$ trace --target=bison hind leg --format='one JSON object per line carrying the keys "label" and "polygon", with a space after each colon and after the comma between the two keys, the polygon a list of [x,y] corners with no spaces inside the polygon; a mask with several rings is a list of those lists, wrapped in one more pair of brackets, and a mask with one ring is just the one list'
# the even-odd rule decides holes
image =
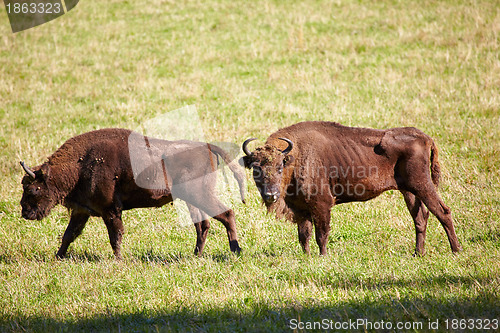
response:
{"label": "bison hind leg", "polygon": [[439,196],[433,184],[430,184],[424,188],[417,191],[416,194],[418,198],[420,198],[427,207],[432,214],[436,216],[445,230],[447,237],[449,241],[452,252],[456,253],[462,250],[461,246],[456,235],[451,214],[451,211],[449,207],[447,207]]}
{"label": "bison hind leg", "polygon": [[207,219],[200,222],[195,223],[195,226],[197,234],[197,240],[194,252],[195,255],[200,256],[202,255],[208,233],[208,231],[210,227],[210,221]]}
{"label": "bison hind leg", "polygon": [[[418,199],[422,201],[430,212],[435,215],[445,229],[453,253],[461,251],[461,247],[456,236],[451,215],[451,210],[444,203],[438,194],[436,187],[432,181],[429,169],[429,163],[426,150],[421,147],[417,146],[412,149],[412,155],[408,158],[398,163],[397,168],[397,177],[399,174],[400,180],[398,184],[399,188],[404,195],[404,191],[409,191]],[[416,228],[420,228],[417,224],[421,224],[423,219],[419,219],[416,223]],[[425,237],[425,233],[421,233],[422,242]],[[413,200],[408,194],[405,199]],[[418,201],[414,200],[416,206]],[[409,205],[410,213],[411,209]]]}
{"label": "bison hind leg", "polygon": [[416,239],[415,256],[423,256],[425,253],[425,243],[427,224],[429,212],[424,205],[421,200],[411,193],[407,191],[401,191],[405,200],[408,209],[413,219],[415,226],[416,235]]}
{"label": "bison hind leg", "polygon": [[195,255],[200,256],[202,255],[210,225],[209,216],[205,213],[199,209],[192,205],[188,203],[186,203],[192,220],[194,224],[197,234],[197,240],[194,252]]}
{"label": "bison hind leg", "polygon": [[121,212],[113,210],[103,214],[103,219],[107,228],[110,242],[112,248],[116,259],[121,260],[122,258],[121,253],[121,249],[122,237],[124,233],[124,228],[123,223],[121,217]]}
{"label": "bison hind leg", "polygon": [[230,250],[234,253],[238,254],[242,251],[238,243],[238,239],[236,229],[236,224],[234,211],[226,206],[217,199],[214,195],[211,194],[203,198],[197,198],[193,196],[180,198],[199,210],[208,217],[211,216],[222,223],[226,229],[230,247]]}
{"label": "bison hind leg", "polygon": [[231,252],[239,255],[241,253],[241,249],[238,242],[236,230],[235,215],[232,209],[229,209],[224,212],[213,217],[222,223],[226,229],[230,247]]}

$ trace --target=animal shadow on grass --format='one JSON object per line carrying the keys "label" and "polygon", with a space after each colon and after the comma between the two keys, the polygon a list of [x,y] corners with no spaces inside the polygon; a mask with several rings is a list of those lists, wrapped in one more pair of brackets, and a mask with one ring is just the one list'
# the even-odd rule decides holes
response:
{"label": "animal shadow on grass", "polygon": [[[293,323],[321,321],[325,319],[330,323],[356,321],[362,319],[369,322],[406,321],[421,324],[414,331],[426,331],[430,322],[439,319],[440,325],[438,331],[447,331],[443,326],[444,320],[455,318],[476,318],[480,313],[483,318],[498,318],[500,314],[500,304],[495,292],[488,291],[472,297],[443,298],[426,296],[409,296],[398,298],[386,297],[374,300],[369,298],[322,303],[312,300],[295,301],[285,304],[281,301],[245,299],[245,306],[241,308],[235,307],[214,307],[202,310],[183,307],[166,310],[144,310],[131,313],[117,313],[111,312],[106,315],[100,315],[78,319],[57,319],[41,316],[26,317],[13,315],[8,317],[0,317],[0,331],[12,332],[29,331],[61,331],[124,332],[128,331],[165,332],[287,332],[293,331]],[[378,289],[397,287],[414,287],[416,283],[428,283],[443,288],[453,285],[472,286],[477,283],[490,283],[492,279],[476,277],[465,278],[449,275],[424,278],[419,281],[407,280],[378,279],[372,282],[371,288]],[[345,282],[352,285],[359,284],[359,278],[353,276],[348,278]],[[378,331],[367,329],[359,326],[357,331]]]}
{"label": "animal shadow on grass", "polygon": [[[187,255],[180,252],[176,253],[156,253],[152,250],[146,250],[148,251],[138,252],[132,255],[133,259],[146,263],[167,264],[172,264],[177,263],[183,260],[191,258],[196,259],[197,255],[189,254]],[[210,254],[206,252],[200,257],[210,259],[214,262],[220,263],[231,262],[242,256],[249,256],[253,258],[264,257],[280,257],[283,251],[275,250],[270,251],[265,249],[262,253],[257,254],[243,253],[239,255],[232,253],[224,253],[222,252]]]}
{"label": "animal shadow on grass", "polygon": [[[146,251],[136,253],[131,256],[136,260],[146,263],[165,264],[174,264],[186,259],[192,258],[196,259],[198,257],[196,255],[192,254],[187,255],[180,252],[176,253],[156,253],[150,249]],[[232,260],[237,255],[230,253],[220,253],[210,254],[206,253],[201,256],[205,258],[209,258],[215,262],[227,262]]]}
{"label": "animal shadow on grass", "polygon": [[473,243],[480,243],[491,242],[500,244],[500,230],[486,230],[486,231],[479,233],[476,235],[469,238],[469,241]]}
{"label": "animal shadow on grass", "polygon": [[86,262],[94,262],[96,263],[105,260],[105,258],[101,256],[91,253],[87,251],[81,252],[76,252],[70,251],[66,257],[61,259],[57,259],[55,253],[32,253],[29,255],[21,256],[17,256],[6,254],[0,254],[0,263],[11,264],[17,262],[22,258],[25,258],[21,260],[24,260],[38,262],[43,262],[45,263],[52,262],[55,260],[63,261]]}
{"label": "animal shadow on grass", "polygon": [[76,252],[72,251],[68,252],[65,258],[59,260],[68,260],[76,262],[86,262],[97,263],[106,260],[106,258],[102,257],[102,256],[91,253],[85,250],[86,251],[80,252]]}
{"label": "animal shadow on grass", "polygon": [[0,254],[0,263],[3,264],[11,264],[17,261],[12,255],[2,254]]}
{"label": "animal shadow on grass", "polygon": [[166,254],[156,253],[152,250],[146,250],[148,251],[136,252],[132,255],[133,260],[134,260],[146,263],[165,264],[171,264],[179,262],[185,257],[181,252],[175,253]]}

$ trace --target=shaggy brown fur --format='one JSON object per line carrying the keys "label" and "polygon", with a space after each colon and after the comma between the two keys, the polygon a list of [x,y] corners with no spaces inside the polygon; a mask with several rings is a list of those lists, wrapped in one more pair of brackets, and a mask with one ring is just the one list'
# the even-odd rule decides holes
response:
{"label": "shaggy brown fur", "polygon": [[[99,216],[103,218],[107,228],[111,245],[116,257],[121,258],[121,242],[124,229],[121,217],[123,210],[145,207],[159,207],[171,202],[175,197],[186,201],[193,220],[202,222],[195,223],[197,234],[195,253],[201,255],[210,225],[208,215],[213,216],[226,227],[231,251],[240,252],[237,238],[234,212],[220,202],[215,195],[215,177],[203,177],[214,172],[217,167],[218,156],[222,157],[233,173],[239,184],[243,201],[244,175],[221,148],[213,145],[188,141],[169,141],[147,138],[134,133],[138,139],[128,140],[133,132],[125,129],[102,129],[77,136],[66,141],[46,162],[32,170],[23,165],[27,173],[22,180],[24,192],[21,200],[22,216],[27,219],[41,219],[47,216],[55,205],[62,204],[71,210],[70,222],[62,238],[62,244],[57,253],[57,257],[64,257],[69,246],[83,230],[90,216]],[[148,161],[154,156],[158,162],[134,177],[129,152],[129,143],[141,147],[140,140],[148,142],[148,149],[132,149],[135,159]],[[172,194],[172,184],[182,184],[187,181],[199,191],[179,190]],[[163,184],[163,188],[154,189],[138,185],[138,181],[146,179],[152,184],[156,182]],[[175,151],[174,158],[166,159],[162,153]]]}
{"label": "shaggy brown fur", "polygon": [[[314,223],[317,243],[321,254],[326,254],[326,246],[330,228],[330,211],[332,206],[343,203],[369,200],[388,190],[395,189],[401,191],[416,227],[416,254],[424,255],[424,243],[429,210],[439,219],[447,234],[452,251],[457,253],[461,248],[455,233],[450,210],[443,202],[437,193],[440,170],[438,160],[438,150],[432,139],[420,130],[411,127],[383,130],[347,127],[333,122],[312,121],[299,123],[279,130],[271,135],[264,146],[256,149],[249,155],[244,157],[245,166],[253,169],[255,182],[269,211],[274,211],[279,216],[283,216],[297,224],[299,240],[305,252],[309,253],[309,241]],[[287,155],[281,152],[289,145],[282,138],[293,141],[293,148]]]}

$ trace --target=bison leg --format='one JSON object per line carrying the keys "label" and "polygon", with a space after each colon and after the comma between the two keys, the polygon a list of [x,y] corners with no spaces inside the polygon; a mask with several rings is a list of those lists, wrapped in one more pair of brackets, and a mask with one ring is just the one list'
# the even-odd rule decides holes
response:
{"label": "bison leg", "polygon": [[202,214],[206,214],[214,218],[222,223],[226,229],[230,246],[230,250],[235,253],[239,254],[241,250],[238,243],[237,236],[235,219],[235,215],[232,209],[230,209],[220,202],[217,198],[213,197],[207,197],[197,200],[192,197],[186,199],[190,202],[189,203],[202,211]]}
{"label": "bison leg", "polygon": [[312,224],[310,220],[308,219],[302,219],[304,220],[297,221],[298,233],[299,241],[305,254],[310,254],[310,249],[309,242],[312,231]]}
{"label": "bison leg", "polygon": [[425,207],[421,200],[411,193],[406,191],[401,191],[405,200],[408,209],[413,219],[415,225],[416,235],[416,241],[415,256],[421,256],[425,254],[424,243],[425,243],[427,223],[429,215],[429,211]]}
{"label": "bison leg", "polygon": [[310,202],[309,204],[312,209],[310,212],[312,220],[314,224],[316,241],[319,247],[320,255],[327,255],[327,244],[330,231],[330,224],[331,216],[330,211],[334,203],[332,195],[328,196],[324,195],[322,196],[318,196],[314,202]]}
{"label": "bison leg", "polygon": [[417,191],[416,195],[422,200],[432,214],[436,216],[444,228],[448,238],[452,251],[452,252],[456,253],[462,250],[455,232],[450,208],[446,206],[437,193],[433,184],[431,183],[423,190]]}
{"label": "bison leg", "polygon": [[231,251],[237,254],[241,253],[241,249],[238,243],[236,230],[235,215],[232,209],[228,209],[228,210],[221,214],[214,216],[214,218],[221,222],[225,226],[227,233]]}
{"label": "bison leg", "polygon": [[322,220],[320,221],[315,222],[315,231],[316,241],[319,247],[320,251],[320,255],[326,255],[327,253],[327,243],[330,231],[330,221],[326,222]]}
{"label": "bison leg", "polygon": [[66,254],[67,250],[69,246],[82,232],[89,218],[89,214],[78,213],[72,212],[69,224],[64,234],[62,239],[62,243],[56,255],[57,258],[64,258]]}
{"label": "bison leg", "polygon": [[195,227],[197,234],[197,240],[195,249],[194,254],[200,256],[202,255],[208,232],[210,225],[209,216],[197,208],[190,204],[186,203]]}
{"label": "bison leg", "polygon": [[203,221],[196,223],[195,222],[195,226],[197,234],[197,240],[195,249],[194,254],[200,256],[202,255],[205,244],[208,231],[210,227],[210,223],[209,220],[203,220]]}
{"label": "bison leg", "polygon": [[122,259],[121,252],[121,246],[122,238],[124,231],[124,227],[121,218],[121,212],[113,211],[104,213],[102,217],[107,228],[110,242],[112,248],[116,259]]}
{"label": "bison leg", "polygon": [[316,241],[319,247],[320,251],[320,255],[327,255],[327,246],[328,238],[330,231],[330,208],[328,208],[312,215],[313,220],[315,228],[315,233]]}

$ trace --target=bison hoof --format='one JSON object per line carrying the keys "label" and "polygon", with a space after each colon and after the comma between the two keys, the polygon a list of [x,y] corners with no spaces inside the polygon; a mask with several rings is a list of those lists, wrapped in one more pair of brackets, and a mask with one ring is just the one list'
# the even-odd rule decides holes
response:
{"label": "bison hoof", "polygon": [[234,254],[240,255],[240,254],[242,250],[239,246],[238,242],[235,239],[234,241],[230,241],[230,248],[231,252],[236,253]]}
{"label": "bison hoof", "polygon": [[55,256],[57,260],[62,260],[66,258],[66,255],[64,254],[59,254],[58,252]]}
{"label": "bison hoof", "polygon": [[203,253],[203,249],[199,250],[201,249],[198,247],[196,247],[194,251],[194,255],[200,257],[201,257]]}
{"label": "bison hoof", "polygon": [[240,254],[241,256],[242,249],[239,247],[234,250],[231,250],[232,252],[239,256]]}
{"label": "bison hoof", "polygon": [[421,257],[425,256],[425,251],[415,251],[413,255],[413,257]]}
{"label": "bison hoof", "polygon": [[461,245],[459,245],[459,246],[453,249],[452,248],[452,252],[454,255],[458,255],[461,251],[462,253],[463,249]]}

